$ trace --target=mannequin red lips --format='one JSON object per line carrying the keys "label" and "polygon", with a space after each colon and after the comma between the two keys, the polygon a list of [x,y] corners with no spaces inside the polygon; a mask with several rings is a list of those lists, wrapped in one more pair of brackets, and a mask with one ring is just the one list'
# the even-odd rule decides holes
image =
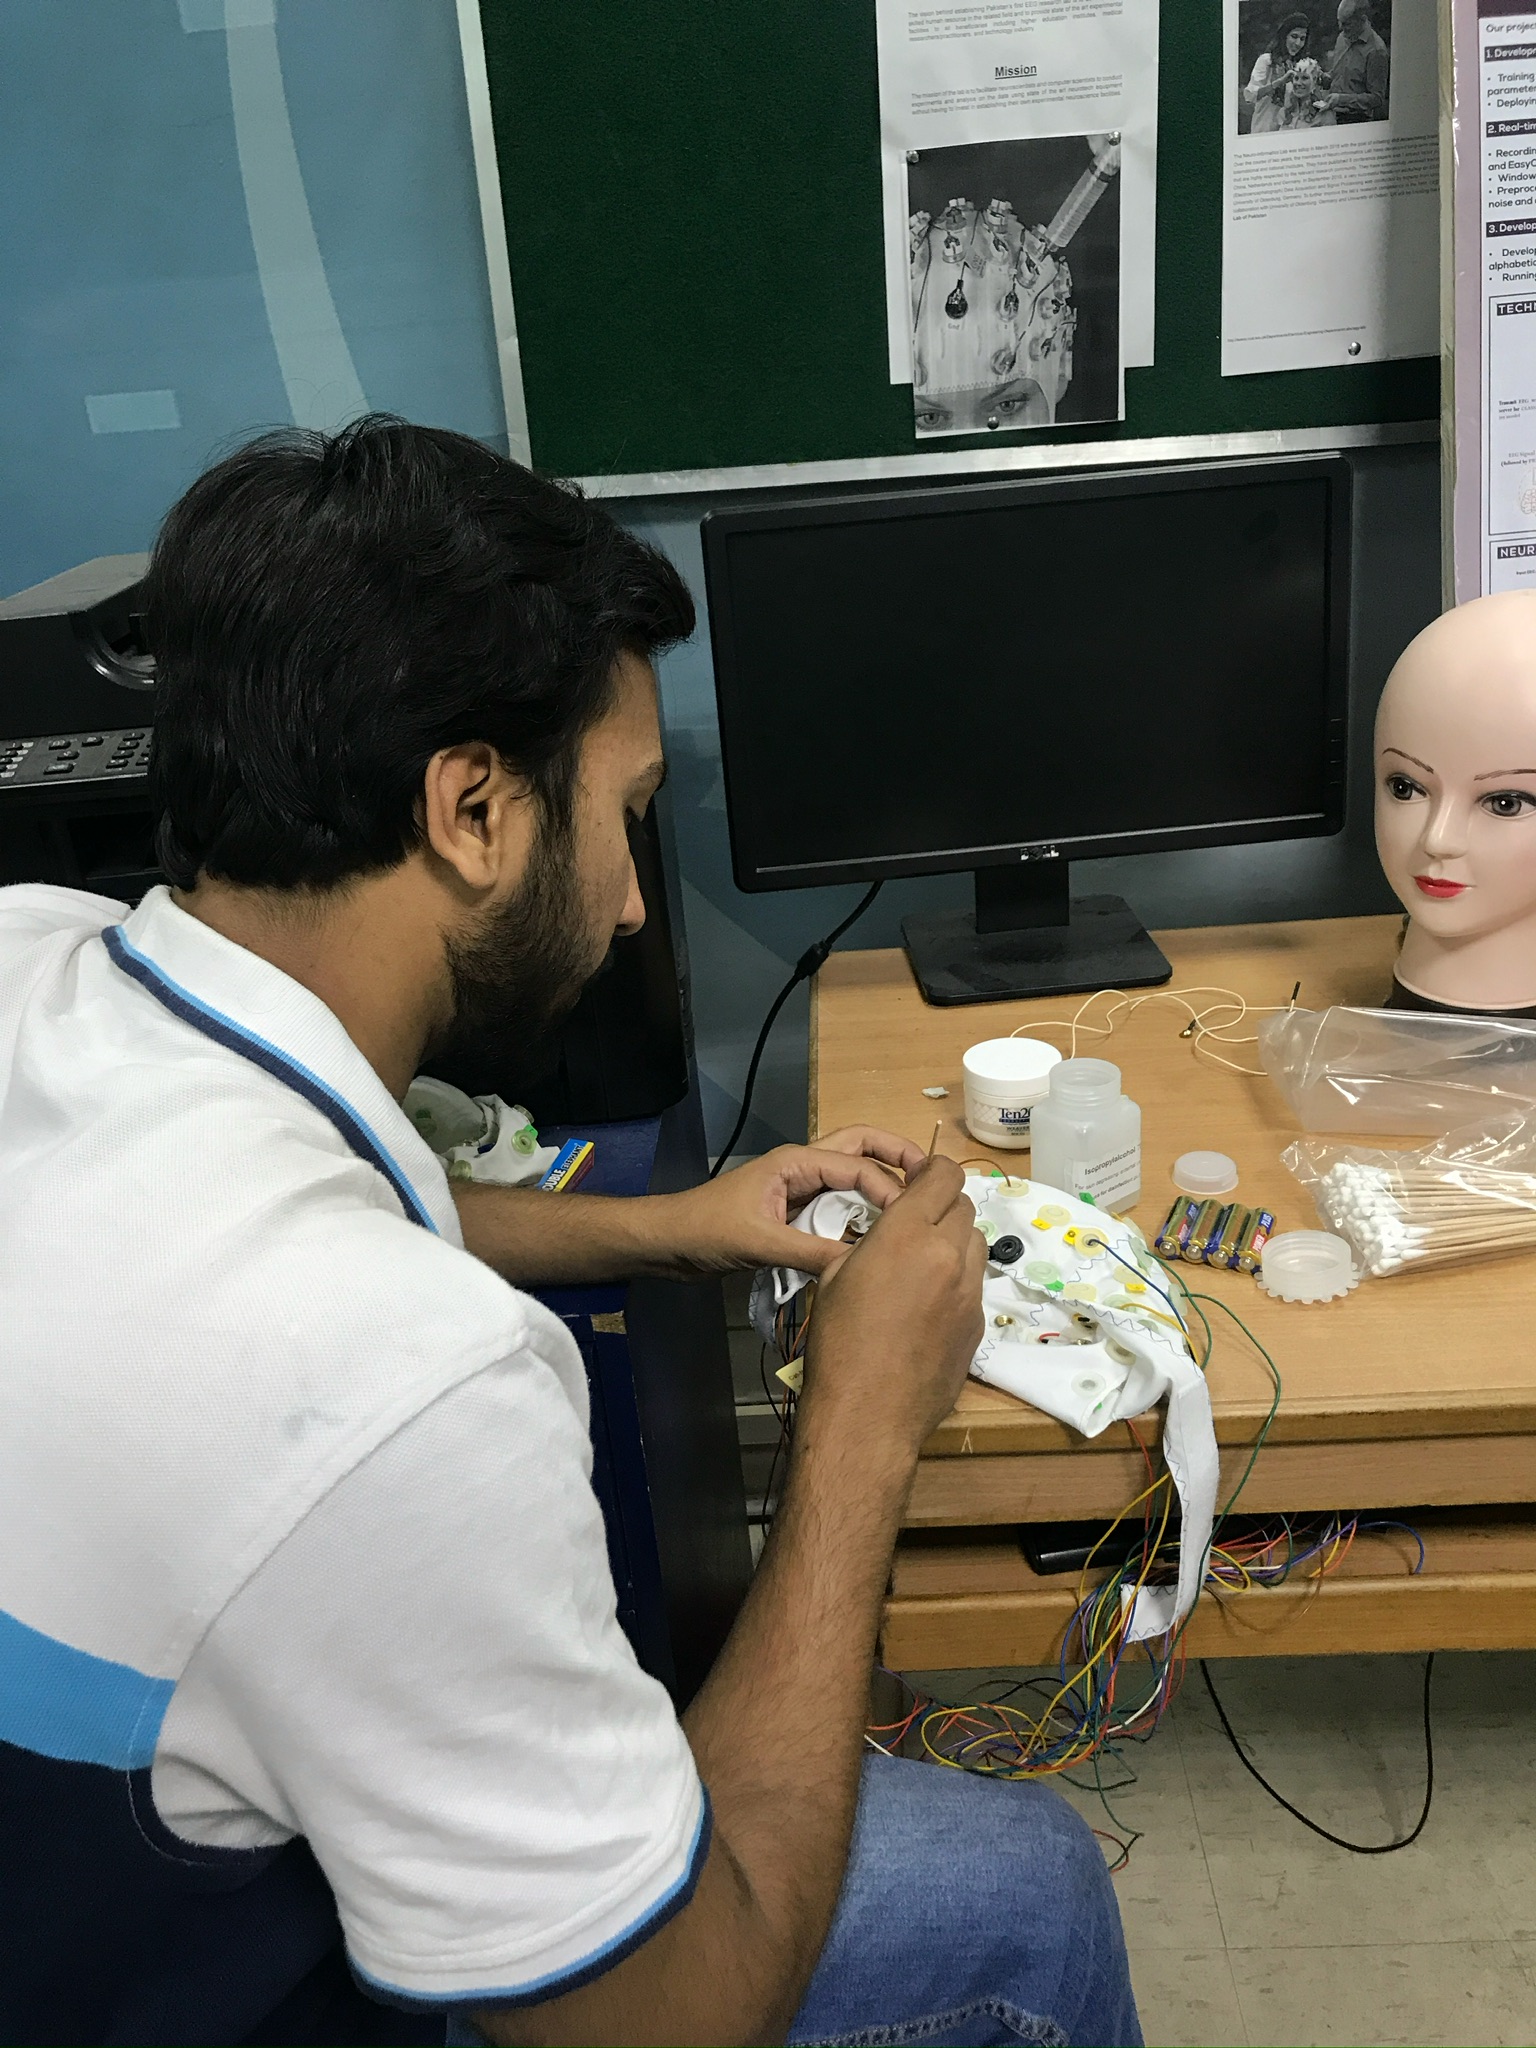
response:
{"label": "mannequin red lips", "polygon": [[1414,877],[1415,884],[1423,894],[1437,900],[1448,900],[1463,893],[1468,885],[1461,883],[1422,875]]}

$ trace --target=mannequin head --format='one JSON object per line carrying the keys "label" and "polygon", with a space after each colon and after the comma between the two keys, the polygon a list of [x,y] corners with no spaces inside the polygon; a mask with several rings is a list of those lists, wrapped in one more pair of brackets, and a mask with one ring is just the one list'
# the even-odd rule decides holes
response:
{"label": "mannequin head", "polygon": [[1375,741],[1377,847],[1386,876],[1410,916],[1396,977],[1410,990],[1441,1004],[1473,1011],[1499,1011],[1536,1006],[1536,592],[1509,592],[1474,600],[1441,616],[1412,642],[1390,674],[1378,711]]}

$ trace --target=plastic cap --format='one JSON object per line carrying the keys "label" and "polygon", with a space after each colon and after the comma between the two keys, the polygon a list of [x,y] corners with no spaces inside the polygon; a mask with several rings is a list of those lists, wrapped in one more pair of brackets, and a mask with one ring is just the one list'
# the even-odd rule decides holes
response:
{"label": "plastic cap", "polygon": [[1045,1042],[1025,1037],[988,1039],[972,1046],[963,1054],[963,1069],[975,1079],[994,1082],[1043,1081],[1048,1072],[1061,1063],[1062,1057],[1057,1048]]}
{"label": "plastic cap", "polygon": [[1049,1091],[1052,1096],[1077,1101],[1093,1101],[1116,1096],[1120,1093],[1121,1075],[1119,1067],[1108,1061],[1086,1057],[1064,1060],[1050,1071]]}
{"label": "plastic cap", "polygon": [[1283,1233],[1270,1239],[1263,1250],[1259,1284],[1274,1297],[1286,1301],[1308,1303],[1324,1302],[1343,1296],[1357,1285],[1359,1276],[1350,1244],[1341,1237],[1322,1231],[1306,1230]]}
{"label": "plastic cap", "polygon": [[1172,1172],[1173,1183],[1179,1191],[1193,1196],[1214,1197],[1234,1190],[1238,1184],[1239,1176],[1236,1164],[1229,1156],[1216,1151],[1190,1151],[1175,1160]]}

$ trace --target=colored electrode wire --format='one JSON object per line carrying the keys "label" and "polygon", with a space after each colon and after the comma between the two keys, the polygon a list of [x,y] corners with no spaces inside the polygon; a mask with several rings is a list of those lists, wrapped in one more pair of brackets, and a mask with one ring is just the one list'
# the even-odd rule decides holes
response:
{"label": "colored electrode wire", "polygon": [[738,1119],[708,1175],[711,1180],[720,1173],[735,1150],[749,1117],[758,1071],[772,1027],[785,1003],[798,985],[818,972],[830,954],[835,944],[870,907],[884,884],[878,880],[872,885],[849,915],[821,940],[812,945],[799,957],[790,976],[771,1003],[759,1032],[746,1074]]}
{"label": "colored electrode wire", "polygon": [[[1139,1836],[1116,1816],[1108,1796],[1135,1780],[1124,1746],[1150,1739],[1179,1688],[1187,1661],[1183,1640],[1189,1618],[1160,1642],[1126,1643],[1125,1628],[1141,1586],[1176,1576],[1179,1544],[1169,1531],[1174,1489],[1132,1424],[1125,1424],[1147,1467],[1148,1482],[1104,1533],[1080,1576],[1078,1605],[1064,1635],[1057,1681],[1024,1680],[996,1698],[946,1703],[912,1692],[912,1704],[900,1721],[867,1731],[871,1746],[894,1752],[913,1735],[930,1761],[980,1774],[1017,1778],[1059,1775],[1099,1796],[1118,1834],[1100,1833],[1116,1847],[1119,1869]],[[1423,1541],[1406,1524],[1347,1516],[1275,1520],[1222,1536],[1277,1414],[1283,1385],[1273,1360],[1228,1304],[1214,1296],[1190,1294],[1169,1270],[1170,1291],[1157,1289],[1181,1329],[1189,1329],[1181,1302],[1204,1340],[1197,1364],[1206,1369],[1215,1343],[1205,1306],[1215,1306],[1247,1335],[1270,1377],[1272,1396],[1241,1475],[1215,1521],[1206,1561],[1205,1588],[1214,1597],[1290,1582],[1316,1583],[1339,1567],[1360,1535],[1404,1529],[1419,1546],[1414,1571],[1423,1568]],[[1096,1587],[1087,1584],[1097,1555],[1139,1510],[1142,1537]],[[1125,1775],[1107,1785],[1101,1771],[1109,1759]],[[1028,1708],[1008,1696],[1028,1692]],[[1091,1770],[1091,1783],[1067,1774]]]}

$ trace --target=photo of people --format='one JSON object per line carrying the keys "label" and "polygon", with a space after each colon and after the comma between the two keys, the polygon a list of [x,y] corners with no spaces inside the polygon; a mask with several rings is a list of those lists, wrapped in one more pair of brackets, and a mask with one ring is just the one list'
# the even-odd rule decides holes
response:
{"label": "photo of people", "polygon": [[1120,137],[1075,135],[926,149],[908,158],[908,188],[915,427],[919,437],[976,433],[1120,418]]}
{"label": "photo of people", "polygon": [[1240,88],[1236,111],[1239,134],[1303,133],[1312,129],[1386,121],[1390,108],[1391,0],[1314,0],[1302,8],[1281,0],[1240,0],[1238,18]]}

